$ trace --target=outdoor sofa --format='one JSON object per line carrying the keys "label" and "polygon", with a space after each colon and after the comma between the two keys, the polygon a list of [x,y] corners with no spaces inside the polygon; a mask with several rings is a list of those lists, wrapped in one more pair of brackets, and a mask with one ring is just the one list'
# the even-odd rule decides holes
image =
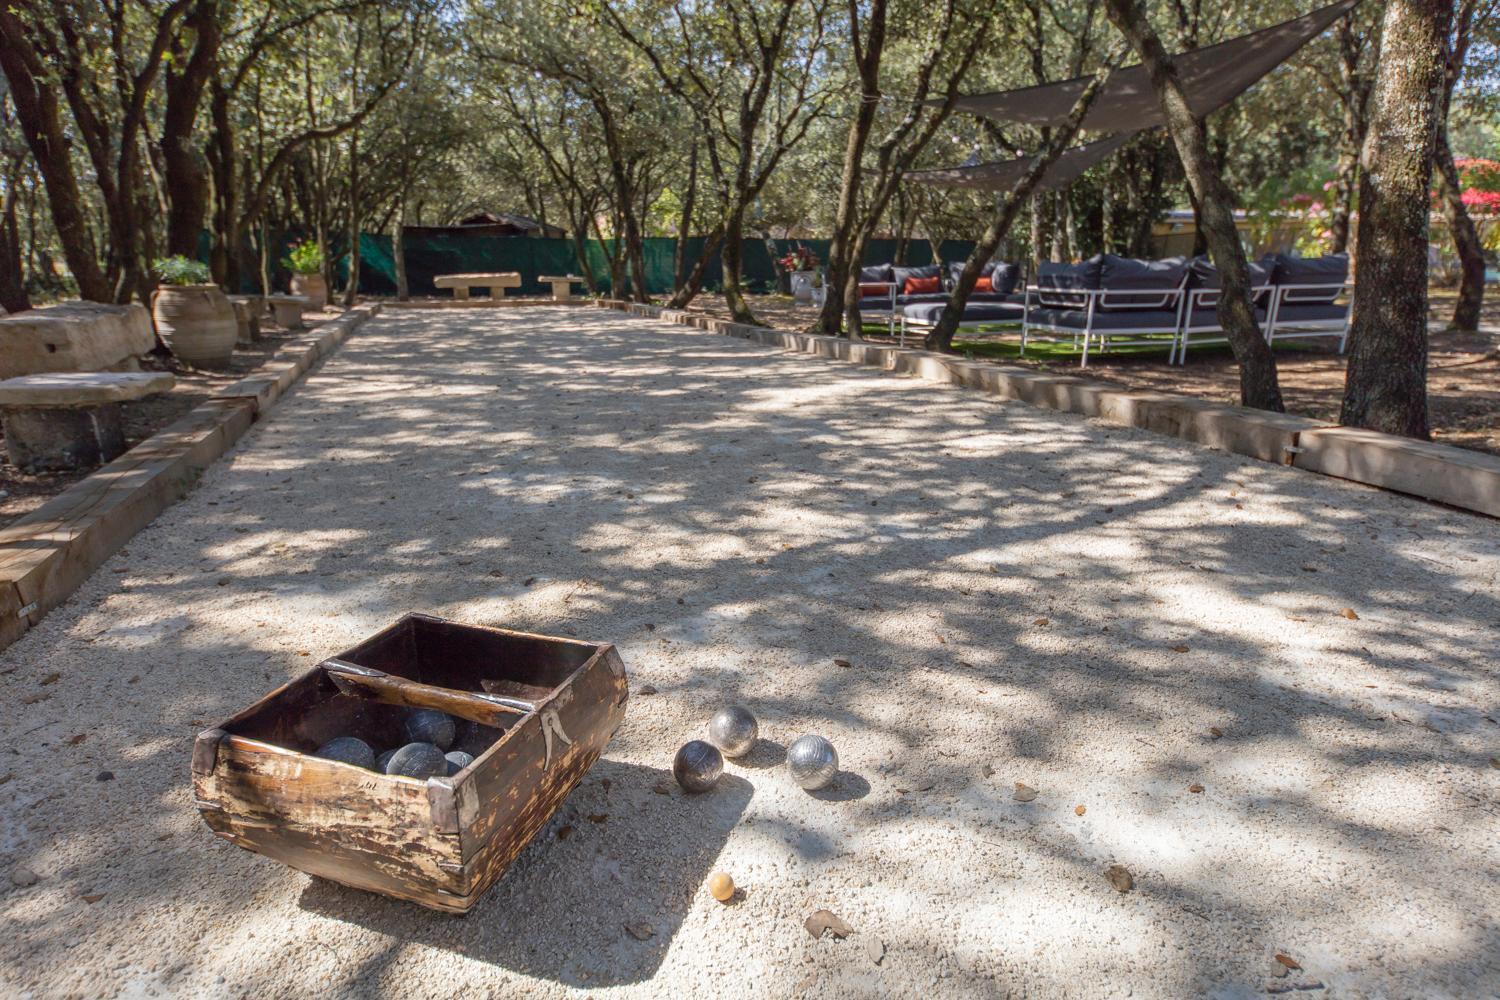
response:
{"label": "outdoor sofa", "polygon": [[[988,300],[969,300],[958,329],[1013,325],[1020,328],[1022,354],[1031,341],[1069,342],[1081,351],[1081,366],[1086,367],[1090,353],[1125,346],[1166,346],[1170,363],[1184,363],[1189,345],[1228,342],[1217,316],[1219,273],[1206,258],[1170,258],[1154,262],[1102,254],[1074,264],[1042,263],[1036,281],[1023,292]],[[1280,338],[1337,337],[1341,354],[1347,346],[1349,304],[1348,257],[1341,254],[1312,259],[1271,254],[1251,263],[1250,274],[1258,327],[1272,346]],[[946,295],[941,301],[901,304],[900,342],[904,344],[908,329],[919,335],[934,326],[947,308]]]}

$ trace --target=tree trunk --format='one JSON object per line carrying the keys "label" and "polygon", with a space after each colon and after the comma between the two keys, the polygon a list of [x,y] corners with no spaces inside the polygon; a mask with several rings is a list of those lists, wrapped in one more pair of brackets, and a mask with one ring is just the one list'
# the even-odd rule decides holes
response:
{"label": "tree trunk", "polygon": [[1105,0],[1110,19],[1129,41],[1148,71],[1200,213],[1202,231],[1222,283],[1217,314],[1240,368],[1240,395],[1242,405],[1279,412],[1284,411],[1274,356],[1258,325],[1251,299],[1248,264],[1233,217],[1233,198],[1210,158],[1204,121],[1192,114],[1173,63],[1136,0]]}
{"label": "tree trunk", "polygon": [[710,262],[715,252],[719,250],[724,238],[724,225],[721,220],[706,237],[700,253],[682,286],[676,291],[667,306],[672,309],[684,309],[699,294]]}
{"label": "tree trunk", "polygon": [[206,86],[216,68],[220,37],[217,0],[199,0],[184,24],[195,32],[195,45],[181,72],[176,72],[176,60],[167,63],[164,80],[165,101],[160,145],[168,200],[167,225],[167,254],[197,257],[200,237],[208,210],[210,194],[207,171],[199,151],[193,142],[196,118]]}
{"label": "tree trunk", "polygon": [[361,196],[360,187],[358,144],[359,128],[350,131],[349,154],[349,219],[348,230],[349,252],[348,279],[342,298],[342,305],[347,309],[352,307],[357,301],[360,268],[361,264],[360,217],[359,209]]}
{"label": "tree trunk", "polygon": [[724,298],[734,322],[756,325],[760,324],[745,298],[742,283],[743,257],[743,219],[746,206],[740,203],[729,215],[721,258],[721,268]]}
{"label": "tree trunk", "polygon": [[10,94],[25,141],[36,161],[47,192],[52,222],[69,269],[76,280],[81,298],[99,302],[113,301],[113,290],[98,262],[86,219],[86,213],[73,169],[68,140],[52,79],[55,73],[38,57],[14,6],[0,3],[0,64],[10,85]]}
{"label": "tree trunk", "polygon": [[684,287],[686,275],[686,242],[690,233],[696,196],[699,149],[698,143],[694,141],[689,156],[688,173],[682,203],[682,208],[674,251],[673,289],[674,295]]}
{"label": "tree trunk", "polygon": [[25,286],[22,252],[16,206],[17,196],[15,177],[7,178],[3,209],[0,213],[0,308],[9,313],[23,312],[32,308]]}
{"label": "tree trunk", "polygon": [[[849,1],[849,25],[856,72],[860,80],[859,103],[847,137],[839,197],[829,249],[824,285],[825,301],[809,332],[836,335],[840,332],[844,319],[847,278],[850,272],[859,270],[859,259],[850,254],[850,238],[856,222],[863,158],[880,100],[879,76],[885,38],[887,6],[885,0],[872,0],[868,16],[868,36],[861,38],[857,2]],[[851,326],[851,336],[859,332]]]}
{"label": "tree trunk", "polygon": [[1450,329],[1471,332],[1478,330],[1485,289],[1486,263],[1482,245],[1476,226],[1461,199],[1461,181],[1448,140],[1446,126],[1440,123],[1437,134],[1434,178],[1442,203],[1443,213],[1456,247],[1461,266],[1461,277],[1457,300],[1450,324]]}
{"label": "tree trunk", "polygon": [[1430,437],[1426,391],[1427,347],[1427,258],[1431,172],[1444,79],[1444,62],[1453,0],[1389,0],[1383,19],[1382,49],[1373,90],[1370,123],[1362,159],[1358,237],[1359,254],[1350,355],[1341,415],[1342,424],[1423,439]]}
{"label": "tree trunk", "polygon": [[404,302],[410,299],[404,239],[404,232],[406,225],[407,200],[405,191],[400,192],[392,242],[392,253],[395,275],[397,299]]}

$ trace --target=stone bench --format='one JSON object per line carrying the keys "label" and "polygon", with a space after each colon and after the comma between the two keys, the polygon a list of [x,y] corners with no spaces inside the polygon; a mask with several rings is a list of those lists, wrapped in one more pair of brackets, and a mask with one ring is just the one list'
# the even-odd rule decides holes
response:
{"label": "stone bench", "polygon": [[235,311],[237,326],[237,346],[249,346],[261,338],[260,319],[265,311],[264,299],[260,296],[241,296],[231,295],[229,299]]}
{"label": "stone bench", "polygon": [[538,281],[545,284],[550,284],[552,289],[552,297],[555,302],[564,303],[575,301],[571,293],[571,285],[576,284],[587,284],[583,277],[572,275],[565,275],[561,276],[539,276]]}
{"label": "stone bench", "polygon": [[67,372],[138,368],[136,357],[152,350],[156,342],[149,313],[140,303],[122,306],[80,302],[68,302],[0,317],[0,379],[49,372]]}
{"label": "stone bench", "polygon": [[310,304],[310,299],[304,296],[272,294],[265,297],[279,325],[289,330],[303,329],[302,313]]}
{"label": "stone bench", "polygon": [[492,299],[497,300],[504,297],[504,289],[521,287],[521,275],[517,272],[498,272],[496,273],[474,273],[439,275],[434,278],[434,285],[441,289],[452,289],[455,301],[469,300],[471,288],[488,288]]}
{"label": "stone bench", "polygon": [[0,415],[10,461],[27,472],[72,470],[96,467],[114,459],[125,450],[120,404],[170,390],[175,383],[172,375],[165,373],[76,372],[30,375],[0,381]]}

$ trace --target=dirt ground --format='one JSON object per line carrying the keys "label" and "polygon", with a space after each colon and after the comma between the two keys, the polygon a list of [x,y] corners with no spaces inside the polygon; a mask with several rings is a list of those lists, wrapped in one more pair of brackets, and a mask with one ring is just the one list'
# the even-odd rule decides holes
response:
{"label": "dirt ground", "polygon": [[[1429,402],[1434,441],[1500,454],[1500,292],[1489,295],[1480,334],[1449,333],[1440,327],[1452,310],[1452,292],[1433,291],[1433,330],[1429,363]],[[1177,393],[1230,403],[1238,402],[1238,371],[1228,349],[1192,351],[1185,365],[1171,367],[1160,355],[1091,357],[1088,378],[1143,390]],[[1322,420],[1337,421],[1344,381],[1345,358],[1326,349],[1327,340],[1314,342],[1307,350],[1283,351],[1278,359],[1282,388],[1290,412]],[[816,317],[813,309],[798,305],[786,296],[752,296],[752,309],[762,323],[781,329],[803,330]],[[1076,360],[1009,358],[1004,363],[1060,372],[1078,372]],[[728,317],[722,298],[704,295],[691,305],[692,310]],[[1003,338],[972,336],[963,339],[979,342],[1016,337]]]}
{"label": "dirt ground", "polygon": [[[217,371],[187,367],[172,356],[147,355],[142,364],[144,370],[168,371],[176,377],[176,384],[172,391],[124,406],[123,421],[127,448],[133,447],[179,418],[211,396],[213,392],[244,377],[269,359],[285,340],[295,335],[279,326],[268,316],[262,319],[260,340],[248,347],[236,347],[229,370]],[[0,430],[0,527],[5,525],[36,509],[93,470],[51,474],[28,474],[11,464],[4,449],[4,435]],[[343,311],[330,305],[327,313],[307,314],[308,326],[333,317]]]}
{"label": "dirt ground", "polygon": [[[1132,429],[600,309],[390,312],[365,325],[173,504],[0,660],[0,997],[411,998],[822,998],[905,997],[1490,997],[1500,979],[1500,683],[1495,668],[1500,532],[1485,518]],[[632,688],[623,725],[593,768],[474,912],[459,919],[316,879],[214,838],[197,811],[189,774],[194,738],[292,677],[409,611],[617,644]],[[758,714],[762,742],[708,793],[688,796],[672,784],[671,757],[721,706],[738,702]],[[811,795],[788,780],[785,747],[808,731],[830,738],[841,756],[837,782]],[[846,939],[812,938],[803,922],[825,908],[853,927]],[[725,906],[704,885],[720,869],[744,892]]]}

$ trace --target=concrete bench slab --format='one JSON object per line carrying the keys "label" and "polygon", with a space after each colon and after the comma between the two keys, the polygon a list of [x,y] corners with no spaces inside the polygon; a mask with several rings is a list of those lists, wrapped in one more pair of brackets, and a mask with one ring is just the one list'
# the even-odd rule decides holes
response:
{"label": "concrete bench slab", "polygon": [[570,302],[575,300],[570,291],[573,284],[586,284],[585,279],[575,275],[563,275],[561,276],[539,276],[537,280],[541,283],[550,285],[552,289],[552,299],[557,302]]}
{"label": "concrete bench slab", "polygon": [[307,296],[286,295],[270,295],[265,297],[274,314],[278,324],[289,330],[303,329],[302,313],[312,302]]}
{"label": "concrete bench slab", "polygon": [[120,404],[172,389],[175,379],[168,373],[59,373],[26,376],[0,381],[0,415],[9,456],[14,464],[29,472],[92,468],[110,461],[125,450]]}
{"label": "concrete bench slab", "polygon": [[1293,466],[1400,492],[1500,517],[1500,457],[1472,450],[1347,427],[1327,427],[1300,434]]}
{"label": "concrete bench slab", "polygon": [[149,314],[142,304],[117,305],[77,302],[69,302],[0,317],[0,379],[46,372],[84,372],[137,367],[136,358],[155,347],[155,338]]}
{"label": "concrete bench slab", "polygon": [[505,288],[520,288],[522,281],[519,272],[496,272],[492,273],[470,273],[439,275],[434,278],[434,285],[438,288],[452,288],[455,300],[468,300],[472,288],[489,288],[491,298],[497,299],[503,297]]}

